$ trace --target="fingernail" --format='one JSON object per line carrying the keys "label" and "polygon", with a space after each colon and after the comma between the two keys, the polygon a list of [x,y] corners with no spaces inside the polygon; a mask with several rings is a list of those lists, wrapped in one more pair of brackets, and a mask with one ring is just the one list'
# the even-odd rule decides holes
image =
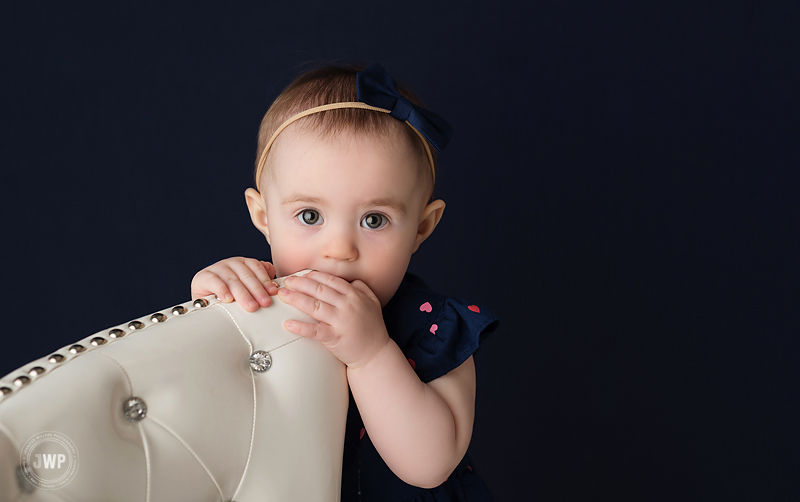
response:
{"label": "fingernail", "polygon": [[252,301],[248,301],[248,306],[252,308],[253,307],[258,307],[258,304],[254,301],[250,300]]}
{"label": "fingernail", "polygon": [[224,298],[225,303],[226,302],[230,302],[233,301],[233,297],[229,294],[226,294]]}
{"label": "fingernail", "polygon": [[284,280],[284,285],[289,285],[294,282],[294,278],[290,277],[289,277],[285,279]]}
{"label": "fingernail", "polygon": [[289,294],[289,290],[285,288],[281,288],[280,290],[279,288],[278,294],[282,296],[288,296]]}

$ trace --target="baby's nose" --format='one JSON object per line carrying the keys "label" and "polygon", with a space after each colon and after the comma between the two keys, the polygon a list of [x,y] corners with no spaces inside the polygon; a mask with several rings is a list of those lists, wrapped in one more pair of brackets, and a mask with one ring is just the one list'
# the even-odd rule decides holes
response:
{"label": "baby's nose", "polygon": [[347,230],[338,231],[332,232],[323,249],[323,255],[327,258],[343,261],[353,261],[357,259],[359,255],[357,246],[354,238]]}

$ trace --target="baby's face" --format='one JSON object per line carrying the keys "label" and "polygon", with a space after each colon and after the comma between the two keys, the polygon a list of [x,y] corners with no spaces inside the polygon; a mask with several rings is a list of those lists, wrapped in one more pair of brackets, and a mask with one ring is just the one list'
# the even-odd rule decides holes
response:
{"label": "baby's face", "polygon": [[262,195],[266,210],[267,230],[273,262],[280,277],[305,269],[313,269],[329,273],[349,281],[359,279],[366,283],[384,306],[395,293],[406,271],[412,254],[415,250],[420,218],[427,201],[426,189],[420,181],[417,166],[418,160],[406,138],[395,139],[347,132],[322,138],[315,132],[307,132],[290,127],[279,136],[270,153],[270,172],[263,180],[266,186]]}

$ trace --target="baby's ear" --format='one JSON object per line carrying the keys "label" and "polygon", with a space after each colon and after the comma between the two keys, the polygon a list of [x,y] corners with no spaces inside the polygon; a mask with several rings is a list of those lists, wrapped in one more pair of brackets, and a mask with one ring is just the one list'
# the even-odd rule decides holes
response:
{"label": "baby's ear", "polygon": [[265,235],[268,243],[270,242],[269,230],[265,203],[260,193],[256,190],[252,188],[248,188],[245,192],[246,201],[251,217],[251,219],[256,228]]}
{"label": "baby's ear", "polygon": [[419,247],[432,233],[438,224],[443,214],[445,207],[445,203],[440,198],[428,204],[425,208],[424,208],[420,217],[420,222],[418,228],[413,252],[415,252]]}

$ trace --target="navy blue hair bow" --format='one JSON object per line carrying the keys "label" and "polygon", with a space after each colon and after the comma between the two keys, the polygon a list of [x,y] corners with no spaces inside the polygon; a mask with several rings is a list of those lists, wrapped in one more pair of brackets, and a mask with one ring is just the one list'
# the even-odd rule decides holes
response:
{"label": "navy blue hair bow", "polygon": [[386,70],[378,64],[375,64],[357,74],[357,92],[358,100],[372,106],[390,110],[390,115],[402,121],[406,121],[416,129],[440,152],[445,148],[452,136],[452,128],[442,117],[426,109],[417,106],[399,93],[396,83]]}

